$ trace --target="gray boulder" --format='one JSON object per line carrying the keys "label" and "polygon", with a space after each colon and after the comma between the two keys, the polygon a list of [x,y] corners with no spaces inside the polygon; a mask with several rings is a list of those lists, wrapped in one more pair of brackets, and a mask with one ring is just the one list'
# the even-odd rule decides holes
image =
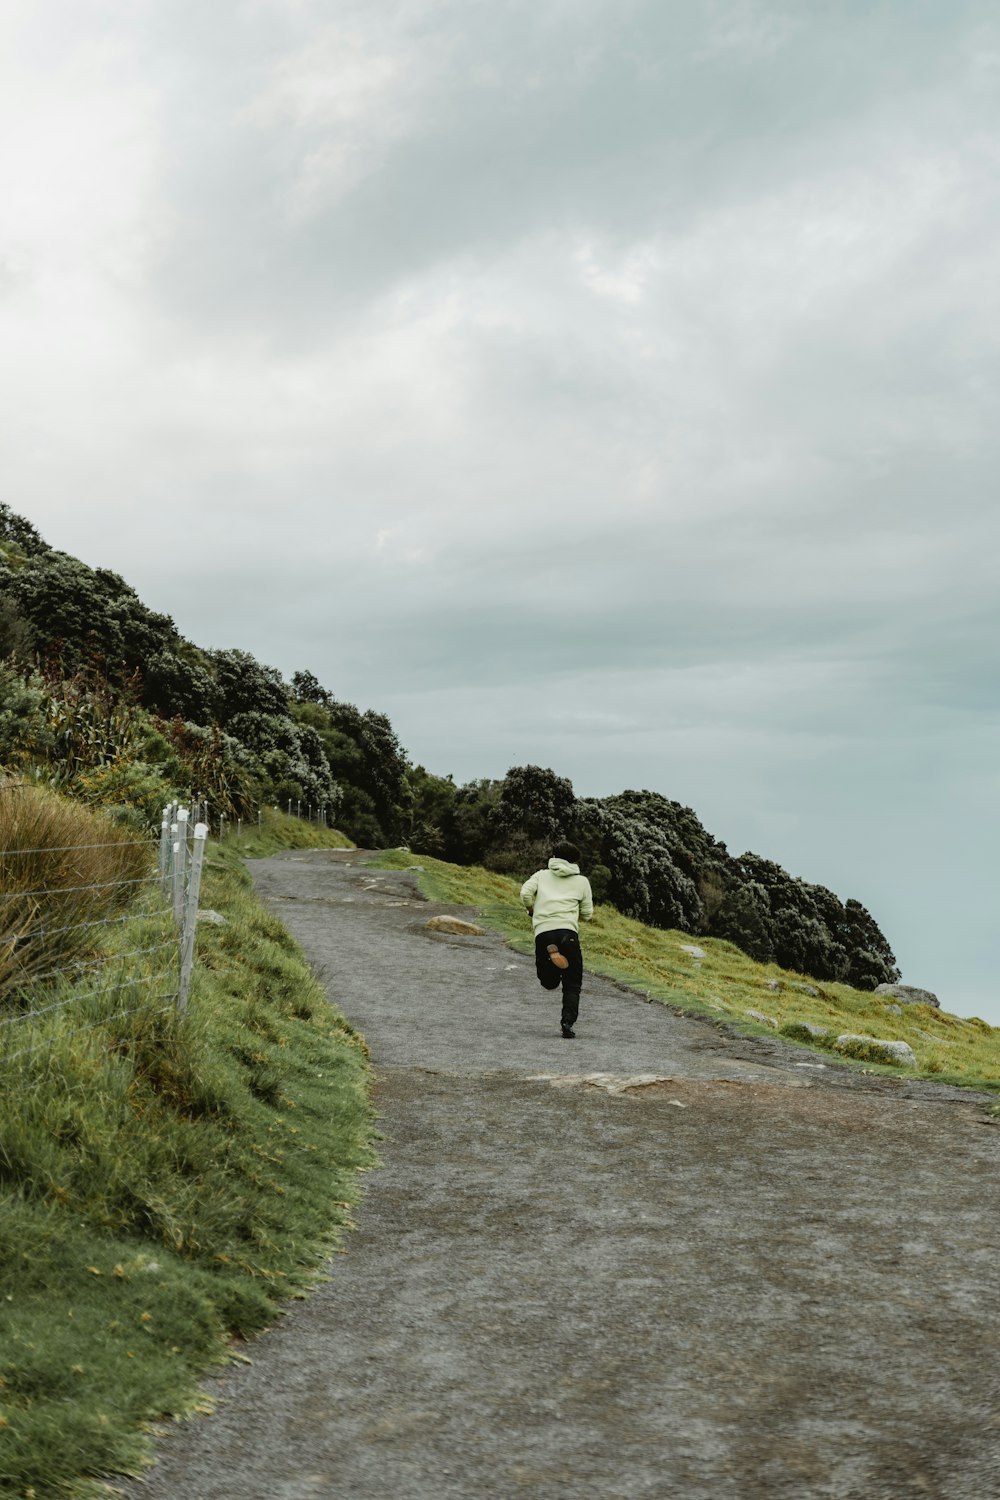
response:
{"label": "gray boulder", "polygon": [[777,1029],[778,1023],[776,1019],[754,1008],[745,1009],[745,1014],[752,1019],[773,1029]]}
{"label": "gray boulder", "polygon": [[940,1008],[940,1002],[937,996],[931,992],[914,986],[899,984],[884,984],[877,985],[874,994],[893,999],[903,1004],[921,1004],[928,1005],[934,1008]]}

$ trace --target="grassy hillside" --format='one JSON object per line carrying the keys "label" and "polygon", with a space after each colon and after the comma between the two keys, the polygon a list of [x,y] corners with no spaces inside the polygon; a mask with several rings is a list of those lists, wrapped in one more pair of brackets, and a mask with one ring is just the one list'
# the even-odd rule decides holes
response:
{"label": "grassy hillside", "polygon": [[[302,1293],[349,1224],[359,1171],[373,1162],[365,1043],[332,1007],[287,932],[257,901],[236,848],[211,844],[207,853],[202,905],[222,913],[227,925],[202,924],[188,1019],[134,1015],[87,1035],[52,1032],[50,1047],[0,1066],[0,1494],[35,1500],[80,1493],[80,1476],[137,1469],[146,1455],[150,1423],[197,1403],[199,1375],[209,1363],[232,1357],[231,1337],[253,1333],[273,1319],[283,1298]],[[300,844],[344,845],[340,836],[275,816],[251,839],[255,853]]]}
{"label": "grassy hillside", "polygon": [[[904,1006],[900,1015],[892,1014],[884,997],[755,962],[729,942],[649,927],[620,915],[610,906],[598,906],[583,935],[586,968],[630,985],[655,1000],[719,1019],[748,1031],[778,1032],[818,1053],[828,1052],[837,1036],[846,1033],[907,1042],[917,1057],[919,1074],[942,1081],[1000,1090],[1000,1030],[979,1019],[963,1019],[927,1006]],[[519,881],[478,868],[462,867],[408,852],[387,851],[378,862],[392,868],[422,865],[421,887],[433,901],[472,906],[520,952],[533,952],[530,921],[519,899]],[[807,1026],[823,1028],[825,1038],[808,1040]],[[701,947],[704,959],[683,952],[682,944]],[[775,1022],[773,1028],[747,1014],[754,1009]],[[866,1066],[880,1066],[874,1053],[863,1060]]]}

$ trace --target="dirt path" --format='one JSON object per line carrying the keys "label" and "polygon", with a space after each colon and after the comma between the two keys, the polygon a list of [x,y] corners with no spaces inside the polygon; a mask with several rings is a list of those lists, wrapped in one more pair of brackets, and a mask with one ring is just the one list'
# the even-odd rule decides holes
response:
{"label": "dirt path", "polygon": [[[356,855],[320,851],[279,856],[253,865],[259,889],[325,974],[331,995],[369,1040],[377,1070],[386,1167],[370,1177],[358,1228],[335,1263],[333,1280],[252,1348],[255,1363],[212,1379],[218,1414],[175,1428],[149,1481],[122,1491],[138,1500],[478,1500],[652,1497],[674,1500],[993,1500],[1000,1495],[999,1128],[986,1122],[982,1101],[946,1088],[871,1078],[841,1067],[803,1067],[803,1054],[775,1040],[739,1041],[587,976],[577,1041],[559,1038],[557,1003],[538,988],[532,965],[495,939],[431,938],[421,925],[436,909],[419,900],[413,875],[367,870]],[[618,1091],[635,1074],[661,1081]]]}

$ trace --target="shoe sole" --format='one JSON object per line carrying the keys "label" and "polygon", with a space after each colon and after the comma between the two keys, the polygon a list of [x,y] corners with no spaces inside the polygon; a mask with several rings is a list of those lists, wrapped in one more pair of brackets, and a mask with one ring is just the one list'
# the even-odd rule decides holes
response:
{"label": "shoe sole", "polygon": [[560,952],[556,945],[549,945],[547,950],[551,960],[555,966],[561,970],[566,970],[569,966],[569,961]]}

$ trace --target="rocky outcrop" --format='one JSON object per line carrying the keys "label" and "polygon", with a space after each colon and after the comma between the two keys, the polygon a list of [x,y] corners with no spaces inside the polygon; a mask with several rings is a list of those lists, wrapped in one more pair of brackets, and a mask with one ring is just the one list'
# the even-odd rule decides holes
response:
{"label": "rocky outcrop", "polygon": [[928,1005],[934,1008],[940,1008],[940,1002],[937,996],[929,991],[909,985],[884,983],[877,986],[873,992],[877,995],[896,1000],[902,1004],[921,1004]]}
{"label": "rocky outcrop", "polygon": [[917,1068],[917,1059],[911,1047],[904,1041],[892,1039],[880,1039],[867,1036],[851,1034],[842,1034],[837,1038],[835,1049],[858,1060],[885,1063]]}

